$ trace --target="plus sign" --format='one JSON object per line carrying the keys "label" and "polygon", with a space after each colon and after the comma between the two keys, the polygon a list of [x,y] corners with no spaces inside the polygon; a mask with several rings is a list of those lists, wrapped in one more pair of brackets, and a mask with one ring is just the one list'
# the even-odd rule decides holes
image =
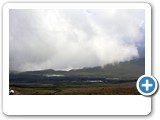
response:
{"label": "plus sign", "polygon": [[150,84],[149,85],[149,81],[147,79],[145,84],[141,84],[143,85],[141,86],[146,88],[146,91],[148,91],[150,86],[151,87],[154,85]]}

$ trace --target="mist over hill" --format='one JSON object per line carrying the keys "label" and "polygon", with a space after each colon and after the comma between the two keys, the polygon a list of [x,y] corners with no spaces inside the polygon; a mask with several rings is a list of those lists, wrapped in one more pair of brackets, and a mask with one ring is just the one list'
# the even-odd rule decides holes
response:
{"label": "mist over hill", "polygon": [[32,78],[32,77],[37,79],[40,78],[55,78],[62,77],[60,78],[69,77],[78,77],[95,78],[99,78],[116,79],[122,79],[129,80],[136,79],[142,75],[145,74],[145,58],[138,58],[140,59],[135,59],[130,61],[117,63],[113,64],[109,64],[104,66],[105,67],[101,67],[99,66],[90,68],[74,69],[67,71],[56,71],[52,69],[43,70],[33,71],[28,71],[17,73],[10,72],[10,78],[21,76],[21,78]]}
{"label": "mist over hill", "polygon": [[145,49],[145,10],[141,9],[73,9],[64,10],[62,9],[43,9],[39,10],[23,9],[11,9],[9,12],[9,27],[10,25],[9,34],[9,66],[10,70],[23,71],[27,71],[44,69],[65,70],[78,69],[86,67],[103,66],[107,64],[123,62],[130,60],[134,58],[144,57]]}
{"label": "mist over hill", "polygon": [[139,94],[136,87],[136,82],[139,77],[145,73],[145,49],[145,9],[118,9],[114,8],[100,9],[88,9],[82,8],[84,9],[10,9],[9,12],[9,82],[9,89],[15,90],[15,94],[28,95],[49,95],[58,94],[65,95],[69,94],[88,95],[92,94],[97,95],[107,94],[116,95],[125,94],[129,95],[134,94]]}

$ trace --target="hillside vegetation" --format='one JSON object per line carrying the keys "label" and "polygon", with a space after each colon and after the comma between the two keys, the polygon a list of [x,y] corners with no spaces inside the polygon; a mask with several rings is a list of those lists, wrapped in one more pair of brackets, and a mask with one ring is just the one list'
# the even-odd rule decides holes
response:
{"label": "hillside vegetation", "polygon": [[141,59],[130,60],[132,61],[123,62],[112,64],[104,65],[106,66],[102,67],[98,66],[99,67],[86,68],[75,70],[74,69],[69,71],[57,71],[50,69],[46,70],[34,71],[29,71],[20,73],[20,74],[27,75],[47,75],[45,74],[51,75],[53,74],[58,75],[62,75],[70,77],[93,77],[108,78],[129,79],[133,79],[137,78],[142,75],[145,74],[145,59],[143,58],[139,58]]}

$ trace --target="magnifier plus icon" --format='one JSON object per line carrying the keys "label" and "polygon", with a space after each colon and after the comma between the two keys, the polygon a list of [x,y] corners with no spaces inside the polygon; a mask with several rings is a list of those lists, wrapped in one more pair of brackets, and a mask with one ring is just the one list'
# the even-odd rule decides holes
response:
{"label": "magnifier plus icon", "polygon": [[137,85],[136,83],[137,89],[142,95],[148,96],[152,95],[156,92],[158,84],[157,85],[157,80],[152,76],[148,76],[145,75],[141,76],[137,81]]}

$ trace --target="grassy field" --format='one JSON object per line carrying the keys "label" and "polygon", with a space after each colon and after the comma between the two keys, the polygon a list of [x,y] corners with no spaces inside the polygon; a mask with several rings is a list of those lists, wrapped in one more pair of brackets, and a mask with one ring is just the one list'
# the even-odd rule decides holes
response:
{"label": "grassy field", "polygon": [[65,83],[46,84],[34,84],[28,83],[14,84],[10,84],[10,89],[13,89],[15,92],[14,96],[15,95],[139,95],[139,93],[136,88],[136,82],[131,82],[118,84],[102,83],[67,83],[63,82]]}
{"label": "grassy field", "polygon": [[139,93],[136,88],[136,82],[139,77],[144,74],[145,74],[145,58],[141,58],[113,64],[111,64],[106,65],[103,67],[99,66],[91,67],[86,67],[79,69],[74,69],[67,71],[62,71],[64,70],[57,71],[53,69],[48,69],[33,71],[26,71],[22,72],[10,71],[9,77],[10,89],[12,89],[15,91],[15,95],[138,95]]}

